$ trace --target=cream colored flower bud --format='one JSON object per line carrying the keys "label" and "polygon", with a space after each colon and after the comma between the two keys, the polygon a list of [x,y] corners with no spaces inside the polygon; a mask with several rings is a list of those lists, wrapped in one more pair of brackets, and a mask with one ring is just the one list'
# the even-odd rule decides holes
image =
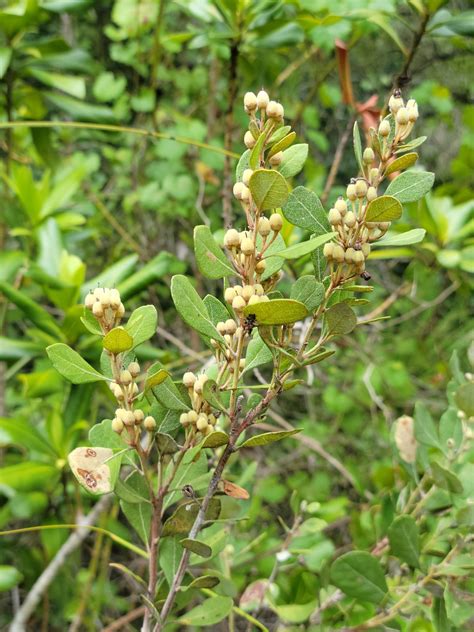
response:
{"label": "cream colored flower bud", "polygon": [[254,295],[254,287],[250,285],[244,285],[242,289],[242,296],[247,302],[250,298],[250,297]]}
{"label": "cream colored flower bud", "polygon": [[266,108],[266,113],[269,118],[279,118],[279,104],[275,101],[269,101],[269,102]]}
{"label": "cream colored flower bud", "polygon": [[415,107],[408,107],[407,109],[409,122],[415,123],[419,115],[418,111],[418,107],[417,106]]}
{"label": "cream colored flower bud", "polygon": [[266,109],[269,103],[269,96],[266,91],[262,90],[260,91],[259,91],[256,98],[257,100],[257,105],[258,109]]}
{"label": "cream colored flower bud", "polygon": [[276,115],[277,120],[282,121],[284,117],[284,108],[281,103],[277,103],[277,117]]}
{"label": "cream colored flower bud", "polygon": [[207,382],[209,378],[206,374],[201,374],[197,379],[194,385],[194,392],[198,394],[202,394],[205,383]]}
{"label": "cream colored flower bud", "polygon": [[391,222],[381,222],[378,224],[378,228],[383,231],[387,231],[390,228]]}
{"label": "cream colored flower bud", "polygon": [[122,416],[123,423],[127,426],[131,426],[135,425],[135,420],[134,413],[131,411],[125,411]]}
{"label": "cream colored flower bud", "polygon": [[343,222],[347,227],[351,228],[355,225],[357,220],[355,215],[354,212],[350,211],[348,212],[347,212],[343,220]]}
{"label": "cream colored flower bud", "polygon": [[189,418],[188,413],[182,413],[179,418],[179,421],[182,426],[187,427],[191,422],[191,420]]}
{"label": "cream colored flower bud", "polygon": [[405,415],[396,420],[395,425],[394,439],[401,457],[405,461],[408,463],[414,463],[416,459],[417,444],[415,436],[415,430],[413,418]]}
{"label": "cream colored flower bud", "polygon": [[334,226],[336,226],[340,224],[342,220],[341,213],[335,208],[331,208],[328,215],[329,223]]}
{"label": "cream colored flower bud", "polygon": [[113,418],[111,426],[113,431],[119,434],[123,433],[124,428],[124,424],[122,420],[117,418]]}
{"label": "cream colored flower bud", "polygon": [[233,289],[235,290],[235,295],[241,296],[242,290],[242,286],[240,285],[235,285]]}
{"label": "cream colored flower bud", "polygon": [[143,421],[145,417],[143,410],[139,409],[136,409],[134,412],[135,423],[136,425],[140,425]]}
{"label": "cream colored flower bud", "polygon": [[361,198],[365,196],[367,192],[367,185],[366,181],[362,179],[358,179],[356,182],[355,186],[356,194],[358,198]]}
{"label": "cream colored flower bud", "polygon": [[282,228],[283,226],[283,221],[282,216],[278,213],[274,213],[270,216],[269,220],[271,229],[275,232],[279,232]]}
{"label": "cream colored flower bud", "polygon": [[265,217],[261,217],[258,224],[258,231],[261,237],[266,237],[270,234],[271,230],[270,221]]}
{"label": "cream colored flower bud", "polygon": [[237,327],[236,323],[233,319],[229,319],[225,321],[226,333],[230,335],[231,335],[235,334]]}
{"label": "cream colored flower bud", "polygon": [[263,258],[262,260],[258,261],[255,267],[257,274],[263,274],[266,268],[266,262]]}
{"label": "cream colored flower bud", "polygon": [[362,264],[365,260],[365,258],[363,252],[359,250],[355,250],[353,255],[352,259],[355,264]]}
{"label": "cream colored flower bud", "polygon": [[240,296],[236,296],[233,300],[232,304],[232,308],[237,312],[238,312],[242,311],[245,307],[246,306],[246,302],[244,298]]}
{"label": "cream colored flower bud", "polygon": [[143,423],[145,429],[149,432],[151,432],[155,430],[157,425],[155,419],[151,416],[146,416]]}
{"label": "cream colored flower bud", "polygon": [[370,186],[367,191],[366,197],[369,202],[370,202],[377,198],[377,191],[375,187],[371,186]]}
{"label": "cream colored flower bud", "polygon": [[237,295],[235,289],[232,287],[227,287],[224,293],[224,299],[226,303],[231,304],[236,295]]}
{"label": "cream colored flower bud", "polygon": [[89,292],[86,296],[85,299],[84,304],[87,309],[92,310],[93,306],[96,301],[94,294]]}
{"label": "cream colored flower bud", "polygon": [[371,247],[369,243],[363,243],[361,247],[362,253],[363,253],[365,258],[367,258],[369,255],[371,251]]}
{"label": "cream colored flower bud", "polygon": [[101,318],[104,314],[104,310],[101,303],[97,301],[93,304],[92,311],[93,315],[97,318]]}
{"label": "cream colored flower bud", "polygon": [[120,386],[117,384],[114,389],[113,392],[113,393],[115,397],[118,401],[123,401],[125,397],[124,398],[124,394]]}
{"label": "cream colored flower bud", "polygon": [[246,361],[245,358],[241,358],[239,362],[239,369],[242,370],[245,368]]}
{"label": "cream colored flower bud", "polygon": [[193,387],[196,381],[196,376],[193,372],[187,371],[183,376],[182,381],[185,387],[189,388]]}
{"label": "cream colored flower bud", "polygon": [[380,173],[378,168],[373,168],[370,170],[369,179],[370,177],[370,182],[376,184],[379,177]]}
{"label": "cream colored flower bud", "polygon": [[255,249],[253,240],[247,237],[243,239],[242,240],[240,245],[241,249],[241,252],[245,255],[250,255],[254,253]]}
{"label": "cream colored flower bud", "polygon": [[126,409],[122,408],[117,408],[115,411],[115,418],[120,419],[123,421],[124,420],[124,416],[127,412]]}
{"label": "cream colored flower bud", "polygon": [[121,299],[119,291],[115,288],[109,290],[110,304],[110,305],[114,310],[118,309],[121,303]]}
{"label": "cream colored flower bud", "polygon": [[222,335],[226,333],[226,329],[225,322],[220,321],[222,322],[218,322],[216,326],[217,331]]}
{"label": "cream colored flower bud", "polygon": [[126,386],[127,386],[132,383],[132,378],[131,373],[127,370],[123,370],[120,374],[120,383]]}
{"label": "cream colored flower bud", "polygon": [[346,193],[347,198],[351,201],[355,201],[357,198],[356,188],[355,184],[352,184],[352,183],[347,186]]}
{"label": "cream colored flower bud", "polygon": [[191,410],[187,413],[187,417],[189,421],[189,422],[195,424],[198,418],[198,414],[195,410]]}
{"label": "cream colored flower bud", "polygon": [[350,264],[354,262],[354,255],[356,252],[353,247],[349,247],[345,252],[345,262],[349,264]]}
{"label": "cream colored flower bud", "polygon": [[138,362],[134,361],[130,363],[129,364],[127,368],[133,378],[137,377],[139,375],[140,371],[140,366]]}
{"label": "cream colored flower bud", "polygon": [[243,203],[247,203],[250,202],[251,196],[250,189],[246,186],[244,184],[241,193],[241,200]]}
{"label": "cream colored flower bud", "polygon": [[278,166],[281,164],[283,157],[283,152],[281,151],[270,157],[269,161],[270,165],[274,166]]}
{"label": "cream colored flower bud", "polygon": [[125,313],[125,308],[123,304],[121,302],[116,310],[116,315],[118,318],[122,318]]}
{"label": "cream colored flower bud", "polygon": [[373,163],[375,159],[375,155],[373,149],[369,147],[368,147],[364,150],[363,155],[363,162],[368,165]]}
{"label": "cream colored flower bud", "polygon": [[244,96],[244,106],[247,111],[254,111],[257,107],[257,99],[256,95],[252,92],[247,92]]}
{"label": "cream colored flower bud", "polygon": [[233,194],[236,199],[241,200],[242,198],[242,192],[244,189],[245,185],[244,183],[239,181],[234,184],[233,189]]}
{"label": "cream colored flower bud", "polygon": [[323,250],[323,254],[326,258],[331,259],[333,258],[334,244],[331,242],[325,244]]}
{"label": "cream colored flower bud", "polygon": [[409,99],[406,104],[406,107],[409,108],[413,107],[417,107],[417,103],[415,99]]}
{"label": "cream colored flower bud", "polygon": [[206,414],[204,413],[200,413],[197,420],[196,425],[198,431],[202,431],[206,429],[208,425],[208,418]]}
{"label": "cream colored flower bud", "polygon": [[378,129],[378,133],[383,137],[387,137],[390,133],[391,129],[390,122],[384,119],[381,122]]}
{"label": "cream colored flower bud", "polygon": [[332,256],[335,261],[339,263],[343,263],[345,259],[345,252],[341,245],[337,244],[333,244],[333,251]]}
{"label": "cream colored flower bud", "polygon": [[93,293],[94,297],[97,301],[100,301],[101,298],[104,291],[105,290],[101,287],[97,287],[94,291]]}
{"label": "cream colored flower bud", "polygon": [[262,297],[255,294],[251,296],[248,301],[248,305],[254,305],[260,302]]}
{"label": "cream colored flower bud", "polygon": [[248,186],[250,179],[253,173],[253,170],[251,169],[245,169],[242,175],[242,181],[244,184],[244,185]]}
{"label": "cream colored flower bud", "polygon": [[407,108],[403,107],[397,111],[396,118],[396,120],[399,125],[406,125],[409,121],[409,117]]}
{"label": "cream colored flower bud", "polygon": [[394,114],[397,114],[400,109],[404,106],[404,102],[402,98],[401,97],[394,94],[390,97],[389,102],[389,107],[390,111]]}
{"label": "cream colored flower bud", "polygon": [[255,294],[259,296],[262,296],[264,293],[264,289],[262,285],[260,284],[255,284],[254,286]]}
{"label": "cream colored flower bud", "polygon": [[103,308],[105,309],[109,308],[111,304],[110,297],[110,290],[106,289],[104,289],[104,291],[100,299],[100,302]]}
{"label": "cream colored flower bud", "polygon": [[336,201],[334,207],[341,215],[344,215],[347,211],[347,204],[343,197],[339,197]]}
{"label": "cream colored flower bud", "polygon": [[132,393],[133,395],[137,395],[139,391],[139,387],[138,386],[135,382],[132,386]]}
{"label": "cream colored flower bud", "polygon": [[247,131],[244,136],[244,142],[245,146],[249,149],[252,149],[255,145],[256,141],[251,132]]}
{"label": "cream colored flower bud", "polygon": [[214,414],[210,414],[209,416],[208,414],[208,422],[211,426],[215,426],[217,423],[217,419]]}

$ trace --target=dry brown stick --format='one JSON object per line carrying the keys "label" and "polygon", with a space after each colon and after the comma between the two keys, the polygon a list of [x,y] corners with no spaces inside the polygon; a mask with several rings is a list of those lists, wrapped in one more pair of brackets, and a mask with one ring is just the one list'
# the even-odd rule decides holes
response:
{"label": "dry brown stick", "polygon": [[321,196],[321,203],[326,204],[329,194],[337,175],[344,152],[346,146],[356,119],[354,114],[349,120],[347,125],[339,140],[331,167]]}
{"label": "dry brown stick", "polygon": [[141,606],[126,614],[107,626],[108,627],[103,628],[102,632],[113,632],[123,630],[125,625],[143,616],[146,610],[146,606]]}

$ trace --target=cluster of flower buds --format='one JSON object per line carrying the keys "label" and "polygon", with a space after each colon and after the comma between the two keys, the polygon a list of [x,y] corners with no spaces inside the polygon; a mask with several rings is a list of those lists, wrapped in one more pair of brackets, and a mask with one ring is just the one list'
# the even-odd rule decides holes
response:
{"label": "cluster of flower buds", "polygon": [[137,394],[138,394],[139,390],[136,380],[140,372],[140,366],[135,360],[129,364],[127,368],[121,371],[119,377],[115,380],[109,383],[109,387],[115,397],[119,401],[126,401],[130,403]]}
{"label": "cluster of flower buds", "polygon": [[217,422],[217,418],[212,412],[211,406],[203,397],[204,386],[208,379],[208,375],[204,374],[197,376],[192,372],[186,372],[183,376],[183,385],[187,388],[193,406],[192,410],[181,414],[180,419],[181,425],[185,428],[192,427],[198,432],[204,435],[210,434],[214,429]]}
{"label": "cluster of flower buds", "polygon": [[[273,119],[279,122],[282,122],[284,117],[284,107],[279,103],[270,99],[268,93],[262,89],[256,96],[253,92],[247,92],[244,96],[244,108],[245,112],[253,117],[258,110],[262,116],[263,112],[267,118]],[[246,143],[244,137],[244,142],[248,148],[252,148]],[[252,146],[255,144],[255,139]]]}
{"label": "cluster of flower buds", "polygon": [[[396,90],[390,98],[389,103],[389,109],[394,118],[396,126],[395,129],[394,144],[405,140],[410,133],[419,115],[417,102],[413,99],[409,99],[406,104],[403,99],[399,90]],[[379,130],[379,134],[383,137],[389,136],[390,132],[390,123],[385,119],[380,123]]]}
{"label": "cluster of flower buds", "polygon": [[122,408],[116,409],[114,418],[112,421],[112,428],[116,433],[121,434],[126,427],[129,435],[134,439],[136,433],[135,429],[139,429],[142,427],[149,432],[153,432],[156,428],[156,423],[155,418],[149,415],[146,417],[142,409],[129,410]]}
{"label": "cluster of flower buds", "polygon": [[259,302],[267,301],[270,299],[265,294],[264,287],[259,283],[252,285],[237,285],[230,287],[225,290],[224,297],[225,301],[230,305],[237,314],[241,313],[247,305],[253,305]]}
{"label": "cluster of flower buds", "polygon": [[115,288],[111,289],[99,287],[88,293],[85,298],[85,307],[91,311],[99,323],[103,331],[106,332],[118,325],[125,312],[125,309],[121,299],[119,291]]}

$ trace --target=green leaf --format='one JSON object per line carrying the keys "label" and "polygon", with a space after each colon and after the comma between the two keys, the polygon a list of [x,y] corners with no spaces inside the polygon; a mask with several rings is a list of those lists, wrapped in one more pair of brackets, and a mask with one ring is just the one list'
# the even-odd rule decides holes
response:
{"label": "green leaf", "polygon": [[27,421],[23,419],[18,419],[0,418],[0,445],[7,445],[12,444],[17,445],[22,448],[27,448],[32,451],[36,451],[45,454],[54,455],[55,451],[47,440]]}
{"label": "green leaf", "polygon": [[343,302],[339,302],[330,307],[325,313],[325,318],[327,333],[331,335],[342,335],[349,334],[357,326],[357,316],[347,303]]}
{"label": "green leaf", "polygon": [[193,588],[211,588],[219,584],[220,580],[217,576],[209,575],[204,575],[195,579],[183,589],[186,590]]}
{"label": "green leaf", "polygon": [[306,161],[308,154],[308,144],[296,144],[283,152],[282,161],[279,166],[278,169],[281,175],[285,178],[289,178],[294,176],[300,172]]}
{"label": "green leaf", "polygon": [[[295,624],[300,624],[306,622],[317,607],[318,603],[316,599],[303,604],[299,603],[295,603],[280,605],[273,603],[269,597],[269,605],[282,621]],[[293,625],[290,629],[294,629]]]}
{"label": "green leaf", "polygon": [[47,86],[55,88],[70,95],[75,98],[83,100],[86,95],[86,87],[84,78],[76,76],[60,74],[61,73],[52,72],[36,68],[31,65],[27,70],[28,74]]}
{"label": "green leaf", "polygon": [[156,309],[153,305],[146,305],[138,308],[133,311],[125,327],[126,331],[132,336],[133,340],[132,348],[136,348],[137,346],[150,339],[156,332],[158,319],[158,315]]}
{"label": "green leaf", "polygon": [[386,167],[385,172],[385,176],[398,171],[403,171],[414,165],[418,159],[418,154],[415,152],[411,152],[397,158]]}
{"label": "green leaf", "polygon": [[429,447],[435,447],[439,449],[442,449],[439,439],[438,433],[432,418],[428,410],[422,401],[416,402],[414,415],[415,425],[415,437],[418,442]]}
{"label": "green leaf", "polygon": [[176,266],[177,261],[175,257],[166,251],[162,251],[139,270],[121,282],[118,286],[118,288],[123,302],[154,283],[161,280],[164,275],[177,271]]}
{"label": "green leaf", "polygon": [[7,466],[3,466],[0,470],[0,488],[5,487],[10,488],[18,492],[26,492],[36,490],[43,490],[56,481],[60,471],[54,466],[43,463],[29,461]]}
{"label": "green leaf", "polygon": [[3,78],[9,66],[12,54],[12,47],[0,47],[0,79]]}
{"label": "green leaf", "polygon": [[[266,262],[266,268],[260,280],[264,281],[272,276],[281,269],[284,264],[284,259],[277,256],[279,252],[285,249],[286,244],[280,232],[277,237],[265,251],[264,257]],[[257,234],[257,249],[261,250],[263,241],[261,236]]]}
{"label": "green leaf", "polygon": [[384,599],[388,591],[386,582],[384,572],[378,560],[373,556],[367,552],[361,551],[353,551],[343,555],[334,561],[331,567],[331,579],[332,583],[344,592],[347,596],[373,603],[378,604]]}
{"label": "green leaf", "polygon": [[[285,249],[279,251],[275,256],[288,260],[293,260],[304,256],[312,252],[322,245],[335,237],[335,233],[332,232],[314,237],[304,242],[295,244]],[[265,258],[273,255],[267,255]]]}
{"label": "green leaf", "polygon": [[125,90],[127,83],[126,77],[120,76],[116,78],[112,72],[102,72],[95,80],[93,87],[93,94],[96,100],[103,102],[112,101],[116,100]]}
{"label": "green leaf", "polygon": [[416,201],[420,199],[429,192],[433,185],[435,177],[434,173],[417,171],[409,171],[403,173],[390,183],[386,190],[385,194],[397,198],[400,202],[404,203]]}
{"label": "green leaf", "polygon": [[[168,520],[164,524],[162,533],[162,537],[177,535],[187,535],[193,525],[199,510],[199,504],[195,501],[190,501],[180,505]],[[212,498],[207,509],[205,517],[206,521],[212,522],[218,519],[221,511],[221,501],[217,498]],[[204,526],[211,526],[209,524]]]}
{"label": "green leaf", "polygon": [[274,170],[258,169],[251,175],[249,182],[249,186],[254,202],[259,210],[266,210],[280,207],[286,202],[289,193],[288,186],[284,177],[278,172]]}
{"label": "green leaf", "polygon": [[223,337],[219,333],[211,320],[203,302],[187,277],[180,275],[176,275],[172,278],[171,285],[171,294],[177,310],[185,322],[194,329],[205,336],[219,341],[224,342]]}
{"label": "green leaf", "polygon": [[[208,470],[206,453],[201,450],[201,446],[198,445],[188,451],[179,466],[173,481],[173,487],[175,491],[171,491],[166,497],[164,505],[165,509],[182,497],[181,490],[184,485],[192,485],[195,491],[206,488],[211,475]],[[170,463],[165,474],[165,478],[171,474],[175,464]]]}
{"label": "green leaf", "polygon": [[157,432],[154,436],[155,442],[158,452],[162,455],[167,455],[174,454],[179,451],[179,447],[175,440],[169,434],[165,433]]}
{"label": "green leaf", "polygon": [[91,288],[93,289],[97,287],[115,287],[135,270],[138,259],[138,255],[134,254],[123,258],[114,264],[107,268],[100,274],[84,283],[81,289],[81,296],[84,298]]}
{"label": "green leaf", "polygon": [[[152,507],[150,502],[129,503],[121,500],[120,503],[121,508],[128,521],[140,537],[146,545],[149,539],[152,513]],[[144,477],[139,472],[135,472],[125,480],[128,487],[135,491],[140,497],[149,499],[149,491]]]}
{"label": "green leaf", "polygon": [[389,195],[383,195],[371,201],[368,205],[365,218],[367,222],[383,222],[395,220],[401,217],[403,209],[399,200]]}
{"label": "green leaf", "polygon": [[25,315],[25,316],[41,330],[56,338],[63,339],[61,331],[54,320],[48,312],[31,299],[23,292],[18,291],[8,283],[4,281],[0,281],[0,292],[4,294],[8,300],[15,304]]}
{"label": "green leaf", "polygon": [[309,312],[313,312],[321,303],[325,295],[325,289],[322,283],[321,283],[312,275],[305,275],[301,277],[293,284],[290,295],[292,299],[296,300],[304,304],[307,308]]}
{"label": "green leaf", "polygon": [[110,419],[104,419],[101,423],[93,425],[89,431],[88,438],[90,443],[96,446],[114,449],[122,449],[127,446],[120,435],[113,431],[111,426],[112,422]]}
{"label": "green leaf", "polygon": [[413,568],[419,568],[419,556],[420,552],[419,537],[419,528],[413,516],[403,515],[396,518],[388,530],[388,537],[392,554],[399,558]]}
{"label": "green leaf", "polygon": [[325,271],[327,266],[327,261],[324,255],[323,250],[323,246],[321,246],[313,251],[311,255],[311,259],[313,266],[315,277],[318,281],[322,282],[324,278]]}
{"label": "green leaf", "polygon": [[462,422],[457,413],[457,409],[453,406],[451,406],[441,415],[439,426],[439,434],[441,442],[441,445],[446,445],[449,439],[453,440],[456,449],[460,447],[463,439],[463,431]]}
{"label": "green leaf", "polygon": [[98,322],[88,308],[84,308],[83,315],[80,319],[84,326],[88,331],[94,335],[102,336],[103,334],[102,330]]}
{"label": "green leaf", "polygon": [[225,413],[227,412],[227,408],[222,401],[222,393],[219,386],[215,380],[210,379],[205,382],[203,389],[203,397],[212,407],[217,409]]}
{"label": "green leaf", "polygon": [[133,338],[123,327],[119,326],[109,331],[103,338],[103,347],[107,350],[115,355],[119,354],[132,348],[133,344]]}
{"label": "green leaf", "polygon": [[451,626],[448,620],[447,616],[446,609],[443,597],[434,597],[433,603],[431,611],[432,619],[436,632],[451,632]]}
{"label": "green leaf", "polygon": [[228,444],[229,440],[229,436],[223,431],[218,430],[212,432],[208,435],[205,438],[201,445],[202,448],[216,448]]}
{"label": "green leaf", "polygon": [[[165,377],[165,379],[156,385],[152,386],[153,393],[157,400],[168,410],[181,411],[190,410],[189,400],[178,388],[174,383],[171,377]],[[156,374],[163,370],[161,363],[157,362],[148,370],[149,380]]]}
{"label": "green leaf", "polygon": [[300,186],[295,188],[290,194],[287,203],[282,209],[284,216],[290,223],[310,231],[316,235],[327,234],[331,229],[327,215],[318,197],[315,193],[304,187]]}
{"label": "green leaf", "polygon": [[406,151],[410,151],[416,148],[425,142],[427,138],[427,136],[423,136],[416,138],[409,142],[403,145],[400,145],[395,152],[395,154],[398,154]]}
{"label": "green leaf", "polygon": [[290,324],[303,319],[308,315],[308,310],[304,304],[291,299],[275,299],[268,301],[246,306],[243,311],[244,316],[255,315],[258,325],[275,325]]}
{"label": "green leaf", "polygon": [[383,237],[383,238],[372,244],[372,247],[387,247],[385,246],[396,247],[410,245],[422,242],[426,234],[426,230],[419,228],[402,233],[389,233]]}
{"label": "green leaf", "polygon": [[166,370],[160,368],[155,372],[149,374],[145,382],[144,391],[145,392],[154,387],[158,386],[164,382],[170,375]]}
{"label": "green leaf", "polygon": [[271,351],[265,343],[256,329],[247,347],[245,367],[244,371],[246,372],[272,361],[273,355]]}
{"label": "green leaf", "polygon": [[249,163],[250,153],[251,153],[248,148],[241,156],[238,162],[236,169],[236,181],[242,181],[243,172],[250,167]]}
{"label": "green leaf", "polygon": [[356,159],[358,165],[361,173],[364,173],[362,146],[360,134],[357,121],[355,121],[353,128],[353,140],[354,152]]}
{"label": "green leaf", "polygon": [[268,159],[274,155],[280,151],[283,151],[289,147],[290,147],[296,137],[296,132],[293,131],[288,134],[279,140],[273,145],[272,145],[271,149],[268,153]]}
{"label": "green leaf", "polygon": [[206,308],[210,318],[214,325],[217,325],[218,322],[222,322],[230,318],[230,314],[226,307],[220,300],[215,297],[211,295],[206,295],[203,300],[203,302]]}
{"label": "green leaf", "polygon": [[233,601],[231,597],[216,596],[208,599],[198,606],[192,609],[177,621],[183,626],[192,627],[192,626],[201,627],[207,627],[216,624],[228,616],[232,609],[233,605]]}
{"label": "green leaf", "polygon": [[0,565],[0,592],[4,592],[10,590],[21,582],[23,578],[23,576],[15,567],[7,565]]}
{"label": "green leaf", "polygon": [[208,278],[213,279],[219,279],[231,275],[235,275],[234,269],[215,240],[208,226],[201,225],[194,228],[194,247],[197,264],[202,274]]}
{"label": "green leaf", "polygon": [[444,489],[452,493],[457,494],[463,493],[464,489],[462,484],[458,477],[452,472],[443,467],[434,460],[430,465],[434,481],[439,488]]}
{"label": "green leaf", "polygon": [[288,135],[288,134],[291,130],[291,126],[287,125],[280,127],[272,134],[267,144],[271,146],[278,142]]}
{"label": "green leaf", "polygon": [[250,151],[249,160],[249,167],[254,170],[258,167],[259,163],[260,155],[262,151],[265,142],[266,134],[264,130],[258,137],[254,146]]}
{"label": "green leaf", "polygon": [[212,556],[212,548],[203,542],[195,539],[186,538],[179,541],[183,547],[204,558],[208,558]]}
{"label": "green leaf", "polygon": [[302,429],[293,429],[288,431],[280,431],[263,433],[259,435],[254,436],[244,441],[239,447],[239,449],[244,448],[248,448],[252,447],[263,446],[274,442],[279,441],[285,438],[301,432]]}
{"label": "green leaf", "polygon": [[57,343],[47,347],[46,351],[53,365],[61,375],[73,383],[76,384],[106,380],[106,378],[90,365],[75,351],[63,343]]}
{"label": "green leaf", "polygon": [[474,416],[474,382],[469,382],[460,386],[456,391],[454,395],[455,402],[459,409],[465,413],[467,417]]}

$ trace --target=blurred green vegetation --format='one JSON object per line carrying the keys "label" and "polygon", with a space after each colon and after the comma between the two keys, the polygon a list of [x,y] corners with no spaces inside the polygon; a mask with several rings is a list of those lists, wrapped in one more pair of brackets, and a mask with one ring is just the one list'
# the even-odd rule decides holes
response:
{"label": "blurred green vegetation", "polygon": [[[326,597],[328,563],[340,550],[374,547],[396,502],[396,492],[409,477],[398,462],[391,438],[391,423],[422,400],[437,419],[447,407],[445,392],[452,375],[451,354],[456,350],[464,371],[470,370],[466,354],[472,332],[472,273],[474,269],[474,108],[472,101],[474,15],[467,2],[434,0],[395,1],[261,0],[168,1],[164,0],[19,0],[0,7],[0,188],[0,416],[17,424],[1,423],[0,529],[75,522],[78,512],[90,508],[90,499],[81,494],[65,463],[68,452],[85,439],[90,426],[111,414],[113,402],[107,389],[93,391],[90,385],[71,387],[52,368],[43,349],[56,340],[68,341],[91,363],[98,363],[100,348],[80,323],[82,296],[98,284],[116,284],[129,309],[149,301],[159,309],[161,334],[139,349],[140,362],[160,360],[179,374],[200,362],[172,343],[177,339],[196,352],[200,345],[177,320],[168,290],[172,273],[195,274],[197,287],[215,293],[217,286],[197,275],[192,250],[192,226],[207,222],[215,232],[239,212],[229,196],[236,161],[229,153],[241,153],[246,117],[241,104],[244,92],[262,87],[281,102],[301,141],[309,142],[309,159],[296,181],[322,194],[347,122],[363,113],[346,102],[338,70],[337,41],[347,45],[355,101],[360,105],[374,95],[381,110],[396,82],[419,103],[418,135],[429,136],[419,153],[423,168],[436,172],[435,189],[422,202],[409,205],[399,225],[427,229],[423,244],[386,253],[394,259],[375,259],[368,265],[376,288],[366,309],[391,317],[340,343],[336,357],[307,371],[305,382],[285,395],[275,412],[283,420],[304,429],[300,436],[233,462],[234,481],[251,490],[251,501],[238,514],[229,501],[228,514],[248,519],[224,530],[212,528],[215,569],[221,574],[225,592],[237,601],[249,583],[270,577],[286,534],[282,522],[291,525],[304,500],[312,517],[325,523],[310,523],[278,560],[272,604],[243,602],[273,630],[332,630],[342,626],[339,607],[330,608],[326,624],[309,623],[309,616]],[[113,557],[141,575],[144,567],[126,550],[98,532],[61,569],[30,621],[32,630],[63,630],[76,619],[81,630],[101,629],[141,603],[127,576],[108,566]],[[6,629],[13,611],[70,533],[53,529],[0,538],[0,625]],[[357,170],[349,142],[327,196],[328,208]],[[101,526],[132,542],[136,538],[116,508],[101,517]],[[436,631],[427,605],[395,629]],[[311,261],[303,259],[285,269],[288,289],[296,275],[311,272]],[[316,441],[349,472],[350,481],[314,448]],[[363,608],[346,605],[351,626],[365,619]],[[450,629],[472,629],[472,610]],[[33,127],[24,121],[71,123]],[[148,130],[142,135],[104,126]],[[283,234],[289,243],[296,237],[286,225]]]}

